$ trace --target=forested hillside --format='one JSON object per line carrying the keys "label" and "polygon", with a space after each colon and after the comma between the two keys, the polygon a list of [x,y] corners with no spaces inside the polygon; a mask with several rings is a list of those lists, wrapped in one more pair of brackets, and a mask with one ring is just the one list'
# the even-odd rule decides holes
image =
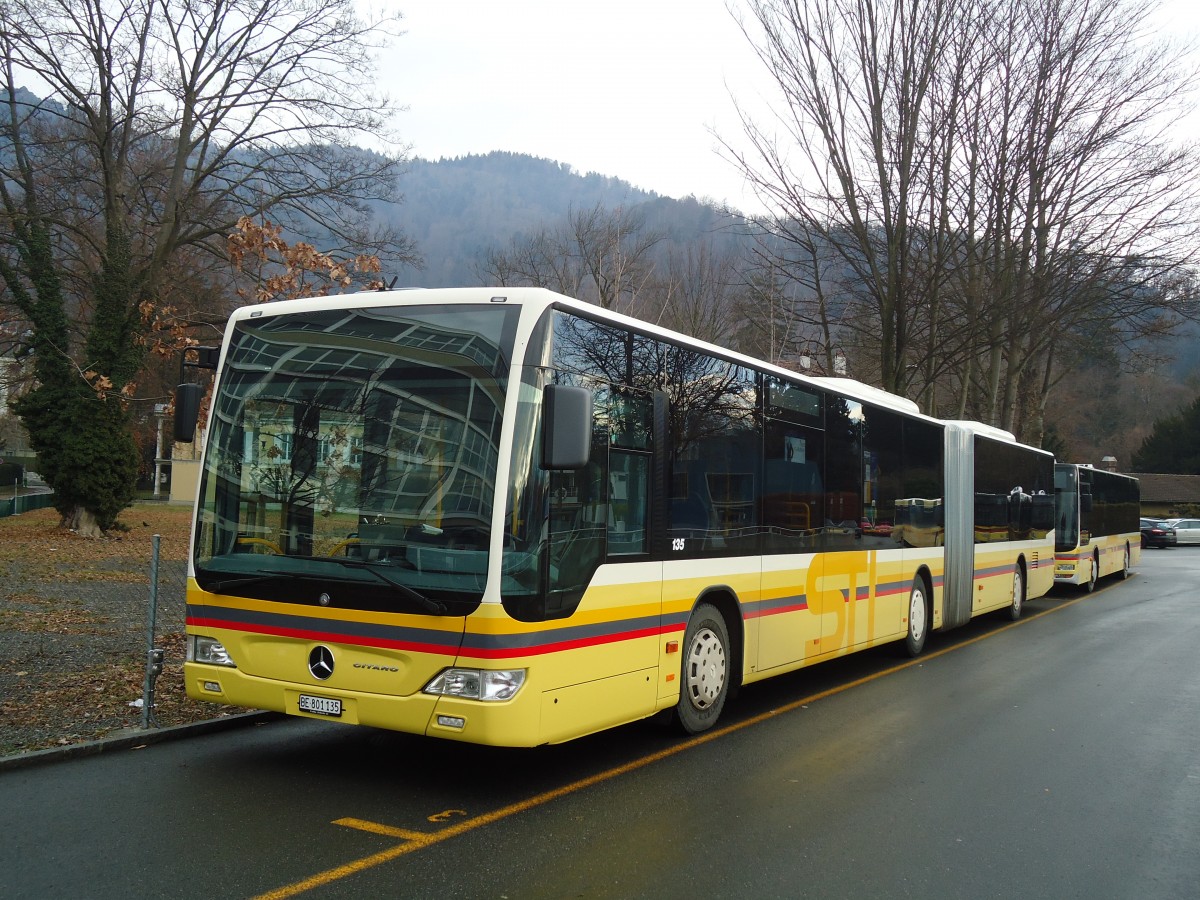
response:
{"label": "forested hillside", "polygon": [[[403,204],[380,212],[414,239],[425,264],[422,270],[405,269],[397,274],[397,285],[435,287],[489,283],[484,264],[486,255],[563,222],[570,211],[599,207],[637,211],[646,230],[662,237],[650,252],[659,270],[667,270],[670,258],[700,246],[714,247],[745,262],[754,246],[747,223],[693,198],[674,199],[643,191],[620,179],[579,173],[566,164],[513,153],[497,152],[440,161],[414,160],[402,178]],[[1173,338],[1142,347],[1137,359],[1117,347],[1101,348],[1058,385],[1048,403],[1048,442],[1066,457],[1083,462],[1098,462],[1102,455],[1115,455],[1124,467],[1157,420],[1190,402],[1199,387],[1200,353],[1196,324],[1188,324]],[[737,304],[733,327],[725,326],[719,342],[769,356],[770,348],[756,345],[750,333],[771,315],[771,309]],[[660,320],[661,310],[640,310],[646,317]],[[741,268],[737,277],[748,280],[748,268]]]}
{"label": "forested hillside", "polygon": [[480,284],[479,265],[489,249],[506,246],[514,236],[533,233],[562,219],[569,211],[597,207],[639,209],[646,215],[647,227],[664,234],[673,243],[684,244],[723,229],[728,221],[719,211],[692,198],[677,200],[641,190],[618,178],[579,173],[566,164],[515,153],[495,152],[437,161],[415,159],[401,179],[402,205],[380,210],[380,214],[406,231],[415,241],[425,264],[421,272],[408,269],[399,273],[398,285],[440,287]]}

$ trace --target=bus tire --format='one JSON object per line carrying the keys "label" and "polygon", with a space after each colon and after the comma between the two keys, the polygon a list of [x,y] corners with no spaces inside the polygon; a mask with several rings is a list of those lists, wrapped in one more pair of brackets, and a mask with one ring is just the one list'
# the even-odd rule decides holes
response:
{"label": "bus tire", "polygon": [[1127,542],[1124,548],[1124,554],[1122,574],[1122,579],[1127,580],[1131,575],[1131,550],[1130,546]]}
{"label": "bus tire", "polygon": [[1025,596],[1025,582],[1022,563],[1018,562],[1014,568],[1011,600],[1008,609],[1009,618],[1014,621],[1018,620],[1022,615]]}
{"label": "bus tire", "polygon": [[719,717],[728,695],[731,679],[729,669],[730,647],[727,627],[721,613],[712,604],[700,603],[691,614],[685,634],[681,670],[680,697],[675,710],[675,719],[685,733],[695,734],[705,731],[714,725]]}
{"label": "bus tire", "polygon": [[1096,587],[1099,575],[1099,559],[1097,554],[1093,553],[1088,581],[1085,584],[1085,591],[1089,593],[1093,592]]}
{"label": "bus tire", "polygon": [[930,618],[928,591],[925,580],[920,574],[914,578],[911,589],[908,610],[908,626],[905,644],[907,655],[914,658],[922,653],[927,639]]}

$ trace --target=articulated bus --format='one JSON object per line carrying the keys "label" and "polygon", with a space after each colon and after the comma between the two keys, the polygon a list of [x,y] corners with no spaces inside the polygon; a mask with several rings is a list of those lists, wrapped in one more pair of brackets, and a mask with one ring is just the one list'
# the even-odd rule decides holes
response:
{"label": "articulated bus", "polygon": [[[712,727],[733,688],[889,641],[917,656],[930,635],[991,611],[1013,617],[1052,586],[1054,557],[1053,457],[993,428],[926,417],[909,401],[846,379],[808,378],[539,288],[384,291],[246,307],[232,315],[221,349],[204,355],[216,372],[189,567],[185,685],[191,698],[490,745],[531,746],[564,741],[663,712],[690,734]],[[198,385],[184,384],[178,400],[179,439],[195,428]]]}
{"label": "articulated bus", "polygon": [[1055,495],[1056,517],[1055,542],[1055,583],[1083,585],[1088,592],[1093,591],[1099,578],[1119,572],[1128,579],[1132,567],[1140,561],[1141,551],[1140,515],[1140,487],[1136,478],[1083,465],[1055,463]]}

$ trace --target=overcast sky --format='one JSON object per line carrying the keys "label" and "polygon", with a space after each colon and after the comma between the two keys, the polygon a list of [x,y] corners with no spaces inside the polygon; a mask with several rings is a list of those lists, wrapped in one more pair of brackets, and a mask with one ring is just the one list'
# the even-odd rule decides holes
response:
{"label": "overcast sky", "polygon": [[[395,124],[415,156],[432,160],[498,150],[520,152],[568,164],[578,171],[613,176],[666,196],[712,198],[750,212],[760,209],[731,163],[719,156],[714,131],[738,145],[741,133],[732,98],[761,115],[772,85],[722,0],[392,0],[403,15],[404,36],[396,41],[383,66],[382,83],[397,102],[408,107]],[[1178,36],[1200,33],[1200,1],[1169,0],[1160,19]]]}

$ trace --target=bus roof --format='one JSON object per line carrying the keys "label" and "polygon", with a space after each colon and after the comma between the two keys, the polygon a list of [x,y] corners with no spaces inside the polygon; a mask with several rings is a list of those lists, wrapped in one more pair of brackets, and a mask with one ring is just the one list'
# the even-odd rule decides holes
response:
{"label": "bus roof", "polygon": [[609,321],[658,338],[688,345],[733,362],[805,382],[853,399],[937,422],[942,421],[921,413],[918,405],[911,400],[850,378],[808,375],[713,344],[543,288],[518,287],[421,288],[413,287],[381,291],[370,291],[270,302],[239,307],[231,314],[230,321],[302,312],[317,308],[346,309],[394,305],[398,302],[469,304],[498,304],[509,302],[531,306],[568,308],[589,317]]}
{"label": "bus roof", "polygon": [[971,420],[946,420],[948,424],[959,427],[971,433],[1010,443],[1019,443],[1015,435],[1009,431]]}

